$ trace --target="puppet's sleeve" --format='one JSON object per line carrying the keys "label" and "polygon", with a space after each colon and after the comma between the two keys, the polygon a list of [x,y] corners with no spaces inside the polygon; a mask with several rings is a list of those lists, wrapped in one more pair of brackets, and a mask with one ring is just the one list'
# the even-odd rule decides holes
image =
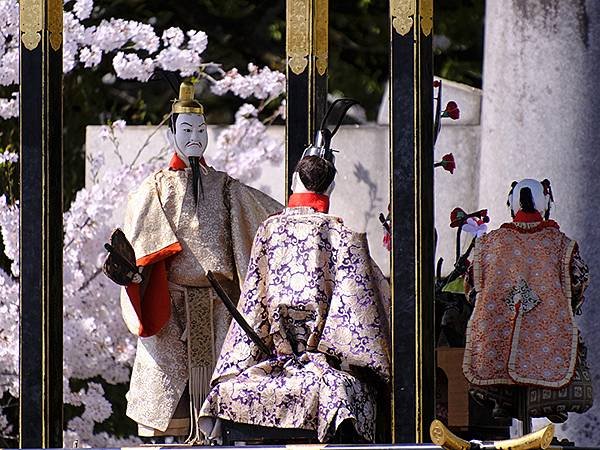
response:
{"label": "puppet's sleeve", "polygon": [[139,189],[130,196],[128,203],[124,225],[124,233],[133,246],[136,256],[136,265],[150,268],[149,277],[144,284],[142,293],[142,286],[138,284],[131,284],[122,289],[121,296],[121,307],[124,320],[130,331],[135,335],[144,337],[151,336],[159,332],[169,319],[170,313],[170,302],[167,279],[166,260],[182,250],[181,246],[174,231],[174,227],[165,213],[157,188],[155,177],[151,176],[143,182]]}
{"label": "puppet's sleeve", "polygon": [[[264,244],[265,234],[264,225],[257,231],[252,248],[247,274],[238,305],[238,309],[252,328],[268,346],[272,346],[272,340],[269,335],[270,330],[267,307],[267,296],[266,287],[268,280],[268,262]],[[213,385],[235,376],[244,370],[256,364],[266,358],[257,346],[236,322],[232,320],[215,369],[211,383]]]}
{"label": "puppet's sleeve", "polygon": [[581,312],[581,308],[585,300],[584,293],[589,283],[589,270],[587,265],[582,259],[577,245],[576,245],[571,258],[570,268],[571,288],[571,299],[573,311],[576,315]]}
{"label": "puppet's sleeve", "polygon": [[319,351],[332,355],[340,360],[344,364],[371,369],[384,380],[390,380],[390,291],[388,282],[370,256],[365,235],[354,234],[349,243],[340,249],[334,287],[329,311],[318,347]]}
{"label": "puppet's sleeve", "polygon": [[228,185],[228,194],[229,198],[232,246],[237,272],[238,278],[241,284],[245,280],[252,244],[257,230],[261,223],[271,215],[281,211],[284,207],[272,198],[260,191],[245,185],[234,179],[231,179]]}

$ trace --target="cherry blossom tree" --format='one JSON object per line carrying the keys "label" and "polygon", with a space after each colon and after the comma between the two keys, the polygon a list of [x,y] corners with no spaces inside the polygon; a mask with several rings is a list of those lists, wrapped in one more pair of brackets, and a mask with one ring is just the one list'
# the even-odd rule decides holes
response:
{"label": "cherry blossom tree", "polygon": [[[128,382],[136,339],[128,333],[121,319],[118,305],[119,289],[102,274],[103,246],[113,228],[119,225],[117,211],[122,211],[128,194],[145,177],[165,163],[159,157],[144,163],[122,161],[122,167],[99,176],[103,161],[101,156],[88,160],[94,184],[79,191],[64,217],[64,402],[82,411],[66,424],[65,445],[70,446],[76,439],[80,446],[115,447],[135,443],[137,438],[117,438],[106,433],[94,433],[95,427],[111,416],[113,408],[104,386]],[[209,42],[203,31],[168,28],[159,36],[151,25],[117,18],[106,19],[95,25],[86,25],[94,7],[94,0],[65,0],[63,60],[64,73],[92,69],[108,58],[116,77],[146,82],[157,70],[178,72],[181,76],[208,80],[215,95],[233,94],[248,101],[235,114],[235,122],[220,134],[212,160],[215,166],[247,182],[259,173],[259,165],[265,160],[277,161],[283,155],[283,145],[266,134],[267,126],[278,117],[283,117],[285,108],[283,103],[268,117],[262,117],[268,105],[281,100],[285,89],[285,77],[281,73],[249,64],[247,76],[234,69],[225,73],[218,64],[206,62],[201,57]],[[4,195],[0,195],[0,230],[5,260],[11,261],[5,269],[0,268],[0,398],[18,399],[19,341],[19,203]],[[13,0],[0,0],[0,84],[8,96],[0,99],[0,120],[13,120],[18,116],[19,46],[19,5]],[[127,125],[118,120],[103,128],[101,137],[119,153],[118,132]],[[0,172],[14,173],[19,153],[11,149],[0,152]],[[14,438],[17,431],[5,412],[6,404],[0,404],[0,437]],[[88,381],[74,384],[74,379]]]}

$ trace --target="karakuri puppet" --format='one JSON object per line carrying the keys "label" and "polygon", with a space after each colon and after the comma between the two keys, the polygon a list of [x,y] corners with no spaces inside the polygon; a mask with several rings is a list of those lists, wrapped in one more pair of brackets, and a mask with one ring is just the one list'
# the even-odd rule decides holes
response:
{"label": "karakuri puppet", "polygon": [[[203,106],[194,99],[194,85],[183,82],[178,100],[172,106],[169,134],[174,152],[169,166],[149,176],[130,196],[123,231],[136,257],[132,264],[120,264],[125,286],[121,298],[123,316],[130,331],[139,337],[128,397],[127,415],[137,422],[141,436],[189,435],[191,443],[201,439],[196,426],[199,408],[209,390],[209,381],[231,318],[216,296],[206,277],[206,271],[212,271],[235,299],[239,293],[239,284],[245,277],[253,238],[259,223],[283,207],[269,197],[206,165],[203,157],[208,141]],[[106,266],[119,273],[119,264],[123,259],[111,253]]]}
{"label": "karakuri puppet", "polygon": [[[232,322],[212,379],[213,388],[201,409],[200,427],[208,435],[217,439],[229,422],[248,424],[255,426],[312,430],[320,442],[330,440],[341,427],[350,427],[358,441],[374,441],[377,388],[386,385],[390,376],[389,311],[390,293],[388,283],[370,256],[366,235],[354,232],[345,226],[341,218],[329,214],[329,195],[333,189],[335,173],[334,158],[330,145],[333,133],[322,125],[316,136],[315,143],[306,149],[293,177],[293,194],[285,211],[262,222],[255,238],[248,270],[238,308],[249,324],[269,348],[273,355],[266,356],[237,323]],[[338,127],[346,111],[354,102],[345,101]]]}
{"label": "karakuri puppet", "polygon": [[[463,367],[466,378],[474,385],[482,387],[529,387],[530,413],[534,416],[547,416],[554,421],[565,421],[567,411],[581,412],[591,406],[591,383],[583,357],[585,352],[574,317],[581,307],[588,282],[588,269],[580,256],[577,243],[561,232],[557,223],[549,219],[550,209],[553,200],[550,182],[525,179],[513,185],[507,200],[514,220],[477,239],[473,254],[473,263],[469,284],[475,291],[475,305],[467,330],[466,346]],[[496,396],[496,415],[506,408]],[[488,391],[490,399],[501,391],[495,388]],[[506,415],[515,416],[514,412],[508,411]]]}

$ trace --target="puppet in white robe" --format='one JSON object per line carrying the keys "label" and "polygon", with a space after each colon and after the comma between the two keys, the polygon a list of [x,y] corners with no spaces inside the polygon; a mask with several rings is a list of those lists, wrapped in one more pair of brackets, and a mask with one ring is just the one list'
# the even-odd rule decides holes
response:
{"label": "puppet in white robe", "polygon": [[[224,173],[205,166],[202,174],[203,196],[196,202],[193,192],[191,170],[175,154],[169,167],[149,176],[130,197],[127,209],[124,231],[135,251],[138,266],[144,266],[149,274],[143,286],[132,284],[123,289],[121,300],[123,316],[131,332],[140,336],[128,394],[127,415],[139,423],[139,434],[147,436],[187,434],[190,424],[190,408],[192,412],[191,441],[199,441],[199,435],[195,426],[198,410],[208,391],[210,377],[230,320],[229,316],[206,279],[205,272],[211,270],[232,293],[239,292],[238,280],[244,280],[253,237],[259,224],[271,214],[283,207],[266,195],[241,183]],[[181,398],[189,383],[190,402]]]}

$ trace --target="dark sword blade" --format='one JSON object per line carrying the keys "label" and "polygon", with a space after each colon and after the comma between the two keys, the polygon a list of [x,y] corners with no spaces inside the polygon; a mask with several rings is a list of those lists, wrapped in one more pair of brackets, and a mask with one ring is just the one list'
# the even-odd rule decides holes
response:
{"label": "dark sword blade", "polygon": [[224,304],[234,319],[240,326],[243,330],[265,355],[269,356],[273,356],[271,351],[269,348],[248,323],[239,311],[236,306],[222,287],[211,271],[207,271],[207,278]]}

